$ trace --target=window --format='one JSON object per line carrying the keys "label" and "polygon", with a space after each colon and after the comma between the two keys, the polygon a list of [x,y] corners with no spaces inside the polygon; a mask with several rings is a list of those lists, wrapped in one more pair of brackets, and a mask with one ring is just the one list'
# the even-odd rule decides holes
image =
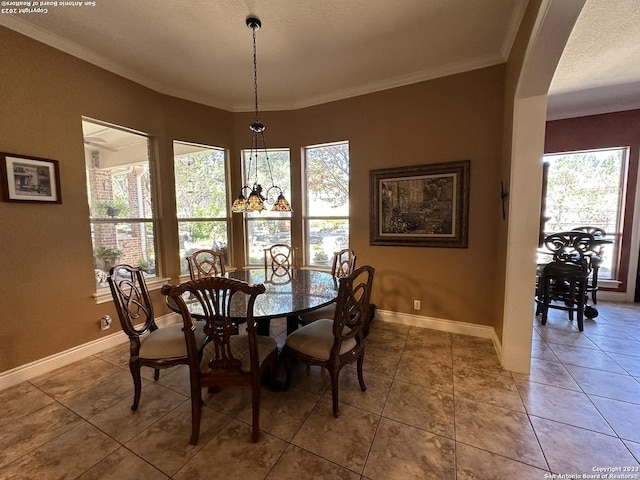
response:
{"label": "window", "polygon": [[[274,212],[270,210],[271,205],[265,202],[266,209],[261,212],[250,212],[245,214],[246,249],[245,260],[247,265],[262,265],[264,258],[263,249],[273,244],[280,243],[291,245],[291,212]],[[267,152],[272,175],[275,182],[290,199],[290,153],[288,149],[269,149]],[[269,173],[264,151],[259,151],[257,156],[258,170],[257,182],[267,189],[272,183]],[[244,172],[246,172],[250,155],[250,150],[242,150]],[[265,196],[269,192],[262,192]]]}
{"label": "window", "polygon": [[619,262],[624,213],[624,194],[626,179],[628,148],[612,148],[608,149],[553,154],[545,155],[544,160],[548,164],[546,176],[546,194],[544,200],[544,233],[567,231],[580,226],[592,226],[604,229],[609,239],[613,240],[613,244],[605,246],[603,263],[600,268],[600,279],[616,280]]}
{"label": "window", "polygon": [[229,242],[229,218],[227,206],[227,191],[226,158],[225,151],[221,148],[193,144],[184,142],[173,141],[175,184],[179,239],[179,253],[181,261],[181,274],[189,272],[185,257],[200,249],[211,249],[222,252],[225,258],[225,264],[229,265],[230,259],[228,250]]}
{"label": "window", "polygon": [[312,266],[327,266],[331,264],[333,253],[349,246],[349,142],[341,142],[329,144],[305,147],[306,202],[305,211],[305,240],[306,264]]}
{"label": "window", "polygon": [[149,138],[144,134],[94,121],[83,119],[87,186],[90,215],[91,231],[96,278],[96,288],[107,287],[106,275],[111,267],[119,263],[141,266],[149,277],[157,275],[155,239],[156,223],[154,212]]}

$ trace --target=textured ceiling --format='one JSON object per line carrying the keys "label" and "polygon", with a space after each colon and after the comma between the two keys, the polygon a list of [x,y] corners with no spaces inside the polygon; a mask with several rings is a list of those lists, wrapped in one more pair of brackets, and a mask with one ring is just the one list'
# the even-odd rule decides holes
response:
{"label": "textured ceiling", "polygon": [[[250,15],[259,17],[264,25],[257,33],[259,96],[261,110],[294,109],[501,63],[507,58],[527,3],[523,0],[331,0],[308,2],[300,0],[273,0],[260,3],[256,0],[191,0],[187,2],[172,0],[96,0],[96,7],[51,6],[46,14],[0,15],[1,24],[158,91],[231,111],[244,111],[253,109],[252,36],[244,21]],[[638,0],[589,0],[573,33],[551,87],[549,109],[585,92],[591,102],[615,80],[618,91],[639,88],[640,62],[629,60],[638,57],[640,24]],[[570,109],[571,100],[562,107]],[[586,108],[582,99],[578,106]]]}
{"label": "textured ceiling", "polygon": [[640,0],[587,0],[568,41],[550,87],[548,105],[548,118],[557,118],[640,108]]}

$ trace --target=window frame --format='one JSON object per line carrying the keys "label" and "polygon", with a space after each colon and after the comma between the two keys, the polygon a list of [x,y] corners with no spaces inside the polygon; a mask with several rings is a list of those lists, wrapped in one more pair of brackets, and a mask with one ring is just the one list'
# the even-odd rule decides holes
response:
{"label": "window frame", "polygon": [[[153,238],[151,249],[154,255],[154,273],[146,278],[149,290],[159,289],[168,279],[162,277],[161,253],[159,247],[159,230],[157,184],[157,165],[153,137],[145,132],[88,117],[82,115],[82,132],[84,145],[91,145],[86,141],[92,136],[85,133],[85,123],[104,128],[115,130],[129,134],[140,136],[146,138],[147,162],[147,170],[149,178],[149,198],[151,215],[149,217],[135,216],[103,218],[93,216],[94,211],[92,207],[94,201],[90,173],[90,162],[94,159],[89,159],[90,149],[85,146],[85,176],[87,189],[88,217],[90,228],[90,238],[93,254],[98,247],[95,246],[95,225],[114,225],[116,229],[119,224],[150,224]],[[95,292],[92,296],[97,304],[106,303],[112,300],[110,289],[108,285],[99,286],[96,281]],[[94,266],[96,277],[99,270]],[[96,258],[94,253],[93,260],[94,264]],[[101,147],[95,145],[96,150]]]}
{"label": "window frame", "polygon": [[[233,269],[233,252],[231,214],[230,205],[231,207],[230,196],[231,188],[229,170],[230,172],[229,150],[223,147],[216,146],[174,139],[172,143],[173,159],[174,185],[174,197],[176,201],[176,221],[178,233],[178,238],[180,235],[180,224],[189,222],[196,223],[201,223],[216,222],[225,224],[226,232],[227,250],[225,258],[225,267]],[[224,196],[225,202],[225,217],[181,217],[178,211],[177,200],[177,189],[175,172],[176,164],[176,158],[186,154],[176,155],[176,144],[200,148],[203,150],[214,150],[222,152],[224,159],[224,164],[225,192]],[[179,247],[178,252],[180,277],[188,276],[188,269],[183,270],[182,266],[185,259],[181,256]],[[177,244],[180,245],[180,237]]]}
{"label": "window frame", "polygon": [[302,247],[304,260],[304,266],[310,268],[326,270],[331,268],[332,259],[331,256],[323,263],[313,263],[313,259],[311,253],[311,229],[310,224],[315,221],[346,221],[348,229],[346,248],[350,248],[350,233],[351,229],[350,220],[350,209],[347,204],[347,215],[313,215],[309,214],[310,204],[308,165],[308,159],[307,152],[310,150],[339,145],[346,145],[349,158],[349,174],[347,200],[348,205],[350,194],[350,181],[351,177],[350,172],[350,142],[346,140],[319,144],[309,145],[302,148],[301,163],[302,161],[303,199],[303,216],[302,220],[303,230],[303,243]]}
{"label": "window frame", "polygon": [[[263,266],[263,262],[261,259],[258,264],[251,262],[249,228],[250,222],[263,221],[284,222],[288,223],[289,239],[289,245],[294,248],[293,242],[292,219],[292,212],[271,212],[271,206],[265,202],[266,209],[260,212],[247,212],[243,213],[244,244],[244,263],[247,268]],[[283,186],[276,182],[283,190],[286,197],[291,190],[291,150],[288,146],[278,148],[266,148],[267,154],[271,163],[273,162],[273,152],[286,152],[288,156],[289,169],[289,178],[288,185]],[[246,171],[251,153],[251,149],[242,149],[240,152],[242,181],[244,186],[247,172]],[[257,181],[267,189],[271,180],[270,178],[261,182],[262,178]],[[274,240],[271,244],[280,243],[284,242]],[[253,184],[253,178],[251,178],[251,184]],[[262,154],[262,151],[257,152]],[[284,188],[289,185],[289,188]]]}

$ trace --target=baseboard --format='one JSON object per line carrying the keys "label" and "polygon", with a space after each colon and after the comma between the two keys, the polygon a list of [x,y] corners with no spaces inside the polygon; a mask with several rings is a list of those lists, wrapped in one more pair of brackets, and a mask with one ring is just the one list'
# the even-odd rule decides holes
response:
{"label": "baseboard", "polygon": [[[0,373],[0,390],[5,389],[17,384],[34,378],[108,349],[127,342],[127,336],[121,330],[87,343],[15,368],[4,372]],[[157,318],[156,322],[160,327],[173,323],[179,318],[175,314],[171,313]]]}
{"label": "baseboard", "polygon": [[377,309],[375,319],[379,321],[394,323],[405,325],[427,328],[435,330],[458,334],[468,335],[482,338],[491,339],[501,362],[502,354],[501,343],[493,327],[485,325],[481,325],[436,318],[396,312]]}
{"label": "baseboard", "polygon": [[[31,379],[121,344],[127,342],[127,337],[121,330],[112,334],[90,342],[10,370],[0,373],[0,390]],[[493,343],[499,358],[501,359],[501,345],[493,327],[430,317],[388,311],[377,309],[375,319],[380,321],[427,328],[452,333],[468,335],[483,338],[491,339]],[[179,316],[172,313],[158,318],[156,322],[160,327],[174,323],[179,320]]]}
{"label": "baseboard", "polygon": [[382,310],[378,309],[376,312],[376,320],[413,326],[428,328],[441,331],[490,339],[496,334],[492,326],[473,324],[469,323],[423,316]]}
{"label": "baseboard", "polygon": [[597,300],[603,300],[623,303],[628,302],[633,302],[633,294],[629,292],[616,292],[604,290],[599,290],[597,294]]}

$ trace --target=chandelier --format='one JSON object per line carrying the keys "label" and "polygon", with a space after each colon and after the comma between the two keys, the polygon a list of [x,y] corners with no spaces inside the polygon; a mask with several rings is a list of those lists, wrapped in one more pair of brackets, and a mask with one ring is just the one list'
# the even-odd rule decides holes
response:
{"label": "chandelier", "polygon": [[[275,185],[264,136],[265,125],[260,122],[258,103],[256,32],[262,25],[258,18],[248,17],[245,24],[252,30],[253,36],[254,95],[255,99],[255,115],[254,122],[250,125],[251,135],[251,148],[244,183],[237,198],[233,203],[231,209],[235,213],[261,211],[266,209],[265,204],[273,205],[272,211],[281,212],[290,212],[291,208],[280,187]],[[258,182],[258,150],[263,150],[269,177],[271,181],[271,186],[265,190]],[[248,198],[245,193],[249,193]]]}

